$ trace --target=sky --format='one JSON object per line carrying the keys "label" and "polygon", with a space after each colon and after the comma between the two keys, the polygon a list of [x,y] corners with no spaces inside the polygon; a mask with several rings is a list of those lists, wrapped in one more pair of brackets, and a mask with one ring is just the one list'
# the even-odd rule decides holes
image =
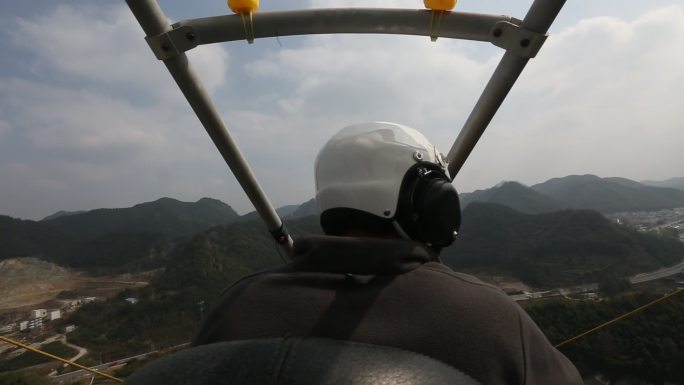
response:
{"label": "sky", "polygon": [[[192,202],[206,196],[223,200],[241,214],[254,210],[161,62],[157,61],[143,40],[144,34],[123,1],[34,0],[26,2],[1,0],[0,11],[0,215],[37,220],[60,210],[86,210],[104,207],[125,207],[166,196]],[[506,179],[530,185],[573,173],[655,180],[684,176],[684,4],[679,0],[622,1],[615,2],[574,0],[567,3],[549,32],[550,36],[536,58],[531,60],[454,182],[461,193],[490,187]],[[187,53],[274,207],[301,203],[314,196],[313,165],[318,150],[341,127],[365,121],[391,121],[414,127],[427,136],[444,154],[448,151],[504,51],[488,43],[419,37],[345,34],[261,39],[250,45],[243,41],[199,47]],[[262,0],[261,11],[332,7],[383,7],[422,8],[422,1]],[[160,0],[160,4],[170,21],[230,13],[223,1]],[[523,18],[532,1],[512,0],[460,0],[456,11],[502,14]]]}

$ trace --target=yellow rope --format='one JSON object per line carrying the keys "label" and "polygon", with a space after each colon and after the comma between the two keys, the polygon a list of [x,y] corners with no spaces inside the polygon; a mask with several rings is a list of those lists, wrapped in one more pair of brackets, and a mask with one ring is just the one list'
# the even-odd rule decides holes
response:
{"label": "yellow rope", "polygon": [[245,13],[240,12],[241,20],[242,18],[243,29],[245,33],[246,41],[247,39],[248,44],[253,44],[255,38],[254,34],[253,17],[253,12],[249,11],[249,29],[248,29],[246,20],[245,19]]}
{"label": "yellow rope", "polygon": [[254,29],[253,14],[254,14],[251,10],[249,13],[250,26],[251,38],[250,42],[251,40],[252,44],[255,38]]}
{"label": "yellow rope", "polygon": [[622,320],[643,310],[678,294],[684,292],[684,288],[679,288],[673,292],[639,307],[616,318],[597,326],[592,329],[564,341],[556,345],[555,346],[557,349],[576,340],[586,336]]}
{"label": "yellow rope", "polygon": [[32,347],[21,343],[12,339],[0,335],[0,340],[9,343],[27,350],[64,363],[85,370],[94,374],[99,375],[118,382],[123,382],[123,380],[113,376],[107,374],[84,366],[79,364],[51,354]]}
{"label": "yellow rope", "polygon": [[[435,42],[437,40],[439,33],[442,21],[443,16],[445,12],[443,11],[438,11],[432,10],[431,12],[429,28],[429,32],[431,40],[431,41]],[[434,17],[436,12],[440,12],[435,25],[434,21],[435,17]]]}

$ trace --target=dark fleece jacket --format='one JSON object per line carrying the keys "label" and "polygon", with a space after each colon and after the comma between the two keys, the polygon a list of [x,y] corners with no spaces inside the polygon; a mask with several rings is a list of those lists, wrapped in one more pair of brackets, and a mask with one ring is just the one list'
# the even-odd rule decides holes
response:
{"label": "dark fleece jacket", "polygon": [[580,376],[571,362],[553,347],[526,313],[500,290],[473,277],[453,271],[436,261],[434,253],[421,243],[402,240],[315,236],[296,241],[294,261],[281,268],[245,277],[227,289],[196,337],[194,345],[224,341],[292,336],[310,336],[354,341],[395,347],[424,354],[449,364],[465,372],[485,385],[514,384],[551,384],[560,385],[583,384]]}

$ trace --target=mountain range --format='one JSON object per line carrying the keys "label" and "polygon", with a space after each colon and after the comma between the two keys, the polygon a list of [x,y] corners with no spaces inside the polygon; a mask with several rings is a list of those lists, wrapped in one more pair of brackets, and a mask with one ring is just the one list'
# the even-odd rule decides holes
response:
{"label": "mountain range", "polygon": [[[108,269],[121,266],[134,261],[146,260],[150,262],[167,253],[176,243],[175,239],[189,236],[218,225],[236,222],[240,217],[231,207],[220,201],[208,198],[203,198],[196,202],[183,202],[170,198],[162,198],[156,201],[139,204],[129,208],[111,209],[100,209],[65,215],[54,215],[39,221],[22,220],[0,215],[0,259],[29,256],[34,256],[64,265],[76,267]],[[148,263],[143,267],[151,267]]]}
{"label": "mountain range", "polygon": [[[556,264],[567,255],[578,257],[580,274],[572,274],[564,279],[555,274],[546,274],[550,278],[571,281],[584,281],[603,274],[615,264],[616,272],[627,274],[655,268],[674,261],[679,249],[663,240],[647,239],[636,233],[625,233],[626,229],[612,225],[598,213],[578,210],[590,209],[606,213],[618,211],[640,211],[684,206],[684,191],[668,188],[649,186],[623,178],[600,178],[590,174],[554,179],[529,187],[516,182],[505,182],[491,188],[461,195],[463,211],[463,226],[458,246],[445,251],[445,261],[460,268],[515,266],[529,266],[529,269],[509,269],[512,275],[524,278],[524,271],[536,271],[535,276],[539,276],[542,266],[547,263]],[[27,221],[0,215],[0,260],[13,257],[34,256],[63,265],[101,272],[140,270],[165,266],[193,236],[215,228],[236,223],[269,239],[263,225],[252,225],[258,218],[255,212],[240,216],[228,205],[215,199],[203,198],[195,202],[182,202],[169,197],[119,209],[98,209],[85,212],[57,213],[40,221]],[[291,224],[315,214],[315,201],[311,199],[303,204],[282,207],[277,210]],[[638,257],[621,266],[615,258],[625,254]],[[317,222],[307,227],[307,232],[320,232]],[[593,234],[599,234],[600,242],[589,241]],[[544,285],[550,281],[537,279],[533,284]],[[587,273],[589,264],[595,273]],[[240,226],[232,226],[234,233]],[[242,245],[243,251],[250,248]],[[227,249],[235,249],[237,244]]]}
{"label": "mountain range", "polygon": [[657,181],[649,180],[643,181],[640,183],[647,185],[658,187],[666,187],[684,190],[684,177],[675,177],[677,178],[672,178],[662,181]]}
{"label": "mountain range", "polygon": [[505,182],[486,190],[478,190],[471,193],[460,194],[463,208],[474,202],[484,202],[501,204],[512,208],[518,211],[531,214],[552,212],[564,209],[585,209],[594,210],[605,214],[618,212],[637,211],[652,211],[680,207],[684,207],[684,190],[667,187],[659,187],[647,185],[624,178],[603,178],[593,175],[573,175],[560,178],[554,178],[544,182],[527,187],[517,182]]}

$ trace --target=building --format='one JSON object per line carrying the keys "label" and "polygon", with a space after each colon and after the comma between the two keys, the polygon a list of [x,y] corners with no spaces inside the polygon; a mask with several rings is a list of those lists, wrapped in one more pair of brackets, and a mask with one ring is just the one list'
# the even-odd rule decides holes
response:
{"label": "building", "polygon": [[72,324],[64,327],[64,334],[69,333],[75,330],[76,328],[76,326]]}
{"label": "building", "polygon": [[28,325],[29,321],[21,321],[19,324],[19,329],[20,331],[24,331],[28,329]]}
{"label": "building", "polygon": [[43,326],[43,319],[41,318],[36,318],[28,321],[27,326],[29,330],[31,330],[37,328],[42,328]]}
{"label": "building", "polygon": [[138,301],[138,299],[133,297],[128,297],[130,298],[126,298],[125,301],[132,305],[137,303]]}
{"label": "building", "polygon": [[48,320],[51,321],[61,318],[61,311],[59,310],[51,310],[48,314]]}
{"label": "building", "polygon": [[45,309],[34,309],[36,310],[31,310],[30,316],[30,320],[43,318],[47,316],[47,310]]}

